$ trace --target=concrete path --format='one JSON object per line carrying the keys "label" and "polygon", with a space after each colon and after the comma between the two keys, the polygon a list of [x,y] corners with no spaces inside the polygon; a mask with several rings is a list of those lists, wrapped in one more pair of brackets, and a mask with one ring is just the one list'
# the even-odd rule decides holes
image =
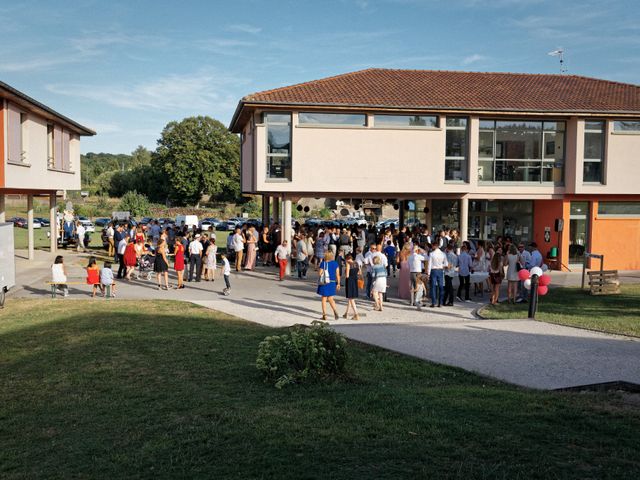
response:
{"label": "concrete path", "polygon": [[[417,310],[401,300],[390,298],[383,312],[372,311],[370,301],[358,301],[362,319],[358,322],[341,319],[330,323],[350,338],[435,362],[459,367],[522,386],[544,389],[551,389],[621,380],[640,384],[640,339],[609,335],[528,320],[498,321],[479,320],[474,315],[474,310],[487,301],[486,297],[478,301],[440,308]],[[257,272],[232,273],[232,294],[227,297],[222,295],[223,281],[190,283],[182,290],[158,291],[155,280],[147,281],[119,282],[118,299],[167,299],[188,301],[254,322],[273,327],[283,327],[298,323],[309,324],[321,316],[320,302],[315,292],[316,285],[314,274],[306,281],[291,278],[279,283],[276,278],[276,269],[259,267]],[[37,260],[30,262],[17,258],[17,287],[10,292],[10,297],[43,298],[50,294],[44,282],[49,279],[51,255],[38,251]],[[83,281],[86,256],[65,251],[65,260],[70,276]],[[553,284],[579,284],[580,275],[552,272]],[[84,284],[71,289],[70,297],[61,301],[90,298],[89,288]],[[629,281],[640,280],[639,272],[630,272],[624,275]],[[336,296],[340,312],[344,313],[346,300]],[[395,292],[395,279],[390,279],[390,292]],[[95,298],[100,302],[117,301]]]}

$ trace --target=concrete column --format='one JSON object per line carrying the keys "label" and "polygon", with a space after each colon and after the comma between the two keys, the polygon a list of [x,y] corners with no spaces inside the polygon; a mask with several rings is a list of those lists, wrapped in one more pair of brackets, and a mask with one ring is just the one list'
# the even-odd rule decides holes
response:
{"label": "concrete column", "polygon": [[274,220],[274,223],[280,223],[280,198],[276,196],[277,197],[273,197],[272,215]]}
{"label": "concrete column", "polygon": [[405,210],[404,208],[405,204],[405,200],[399,200],[398,203],[399,207],[398,214],[398,229],[401,229],[405,224]]}
{"label": "concrete column", "polygon": [[33,203],[33,195],[29,194],[27,197],[27,211],[28,233],[28,259],[33,260],[35,256],[34,253],[34,231],[33,224],[34,220]]}
{"label": "concrete column", "polygon": [[5,208],[6,210],[5,203],[5,195],[4,193],[0,193],[0,223],[2,223],[6,222],[6,217]]}
{"label": "concrete column", "polygon": [[[291,251],[293,234],[292,233],[292,204],[291,199],[284,198],[282,204],[282,225],[283,239],[287,239],[287,249],[290,255]],[[287,262],[286,274],[289,275],[291,274],[291,262]]]}
{"label": "concrete column", "polygon": [[270,216],[271,218],[270,211],[270,196],[266,195],[262,195],[262,220],[263,226],[269,226],[270,224]]}
{"label": "concrete column", "polygon": [[49,199],[50,219],[49,217],[50,225],[50,248],[51,254],[57,250],[57,235],[58,231],[57,224],[56,193],[50,193]]}
{"label": "concrete column", "polygon": [[468,210],[469,202],[468,198],[465,197],[460,200],[460,235],[461,241],[468,241],[468,219],[469,215]]}

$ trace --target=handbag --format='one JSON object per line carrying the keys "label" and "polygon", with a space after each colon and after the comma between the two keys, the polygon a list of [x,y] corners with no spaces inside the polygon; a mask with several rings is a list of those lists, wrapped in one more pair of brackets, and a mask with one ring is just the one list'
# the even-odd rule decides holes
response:
{"label": "handbag", "polygon": [[[328,269],[327,270],[328,265],[327,262],[322,262],[324,263],[321,263],[320,267],[322,271],[321,275],[319,276],[318,283],[321,285],[325,285],[331,283],[330,275]],[[324,264],[324,269],[323,267]]]}
{"label": "handbag", "polygon": [[359,289],[363,289],[365,285],[364,280],[365,279],[359,278],[357,280],[357,285]]}

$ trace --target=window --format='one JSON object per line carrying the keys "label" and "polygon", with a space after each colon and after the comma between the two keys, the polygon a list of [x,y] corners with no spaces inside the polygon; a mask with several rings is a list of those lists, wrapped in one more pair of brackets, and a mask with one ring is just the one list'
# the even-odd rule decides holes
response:
{"label": "window", "polygon": [[23,112],[9,102],[7,110],[7,139],[8,161],[11,163],[24,163],[26,160],[26,130],[27,114]]}
{"label": "window", "polygon": [[627,202],[607,201],[598,203],[598,215],[601,216],[624,217],[640,217],[640,202]]}
{"label": "window", "polygon": [[47,128],[47,164],[49,169],[55,168],[54,140],[54,125],[48,123]]}
{"label": "window", "polygon": [[421,128],[419,127],[436,128],[438,125],[438,116],[411,115],[375,115],[374,120],[374,127],[389,127],[412,128]]}
{"label": "window", "polygon": [[302,125],[327,125],[350,126],[357,126],[361,127],[366,126],[366,115],[362,114],[325,113],[298,113],[298,123]]}
{"label": "window", "polygon": [[468,141],[467,118],[457,117],[448,117],[446,120],[446,134],[445,157],[445,181],[459,181],[463,182],[467,181],[467,149]]}
{"label": "window", "polygon": [[604,142],[605,140],[604,131],[605,121],[585,121],[584,146],[583,182],[588,183],[603,183]]}
{"label": "window", "polygon": [[292,181],[291,154],[291,113],[265,113],[263,118],[266,125],[267,135],[267,170],[266,175],[267,179],[274,179]]}
{"label": "window", "polygon": [[636,133],[640,134],[640,120],[627,120],[623,121],[613,121],[613,128],[614,132],[621,132]]}
{"label": "window", "polygon": [[482,182],[551,182],[558,184],[563,183],[565,151],[565,123],[556,121],[547,122],[524,120],[480,120],[479,142],[478,151],[479,158],[478,169],[478,179]]}

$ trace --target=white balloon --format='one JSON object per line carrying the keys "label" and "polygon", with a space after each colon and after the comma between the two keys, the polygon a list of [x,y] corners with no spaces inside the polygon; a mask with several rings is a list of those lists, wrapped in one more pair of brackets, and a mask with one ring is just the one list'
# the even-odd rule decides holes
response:
{"label": "white balloon", "polygon": [[531,286],[531,279],[526,279],[523,284],[526,289],[529,290],[530,290]]}
{"label": "white balloon", "polygon": [[534,267],[530,270],[530,274],[531,276],[536,275],[540,276],[543,274],[543,270],[539,267]]}

